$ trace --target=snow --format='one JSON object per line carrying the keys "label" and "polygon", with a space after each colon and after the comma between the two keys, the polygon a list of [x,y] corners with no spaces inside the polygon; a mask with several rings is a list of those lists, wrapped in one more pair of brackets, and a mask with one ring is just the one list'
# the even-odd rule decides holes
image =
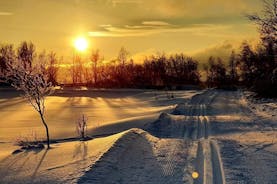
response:
{"label": "snow", "polygon": [[262,118],[269,118],[275,120],[273,121],[277,121],[277,99],[271,99],[259,98],[255,98],[253,93],[249,92],[245,92],[244,95],[244,99],[247,104],[253,112]]}
{"label": "snow", "polygon": [[81,177],[78,183],[155,183],[183,183],[183,170],[186,166],[187,151],[189,146],[187,141],[183,140],[163,140],[152,136],[143,130],[137,129],[131,129],[125,133],[101,159]]}
{"label": "snow", "polygon": [[272,142],[277,135],[276,131],[257,132],[255,131],[253,132],[248,132],[243,134],[239,133],[226,136],[222,137],[219,141],[221,146],[223,161],[228,183],[237,183],[239,182],[244,184],[248,183],[259,184],[263,184],[276,183],[277,180],[276,171],[277,146],[276,141]]}
{"label": "snow", "polygon": [[[75,123],[78,117],[83,113],[88,116],[88,128],[91,129],[91,134],[116,133],[135,127],[142,128],[144,124],[156,118],[160,112],[171,111],[179,102],[187,100],[198,91],[188,91],[185,93],[178,91],[173,92],[175,99],[168,98],[166,91],[118,90],[113,90],[101,90],[97,91],[93,90],[78,91],[72,90],[58,91],[55,96],[51,96],[46,99],[46,120],[49,126],[50,132],[50,137],[53,139],[67,138],[76,136]],[[2,122],[8,122],[0,124],[0,141],[10,142],[20,135],[24,136],[32,131],[36,132],[40,135],[44,136],[44,128],[41,123],[39,116],[27,102],[18,96],[18,93],[10,90],[0,90],[0,116]],[[118,124],[116,132],[110,130],[109,125]],[[126,123],[130,121],[132,123]]]}
{"label": "snow", "polygon": [[69,142],[54,144],[50,145],[53,147],[49,150],[37,150],[24,152],[13,155],[11,154],[0,162],[0,173],[1,183],[64,183],[62,182],[71,183],[75,183],[85,170],[87,168],[91,165],[95,163],[114,143],[122,134],[118,134],[111,136],[97,139],[85,142]]}
{"label": "snow", "polygon": [[[71,95],[70,91],[60,91],[56,96],[52,96],[47,99],[47,113],[52,135],[58,140],[50,150],[28,151],[16,154],[10,154],[15,147],[10,144],[10,140],[15,136],[18,130],[25,132],[39,124],[35,119],[31,108],[20,102],[20,98],[13,96],[10,101],[7,94],[0,102],[0,117],[7,117],[9,124],[1,124],[0,135],[0,183],[85,183],[126,184],[145,183],[192,184],[229,183],[233,184],[242,183],[260,184],[275,183],[277,179],[276,171],[277,165],[277,127],[275,117],[275,110],[276,102],[264,100],[260,102],[254,101],[248,98],[247,93],[240,91],[227,91],[210,89],[202,91],[174,91],[174,98],[170,98],[166,92],[135,90],[105,90],[97,91],[83,90],[74,91]],[[84,111],[89,117],[89,135],[98,135],[97,138],[84,142],[63,138],[74,137],[74,116]],[[200,174],[198,178],[193,179],[191,174],[196,172]],[[16,113],[17,117],[8,116],[12,113]],[[261,106],[267,109],[260,112]]]}

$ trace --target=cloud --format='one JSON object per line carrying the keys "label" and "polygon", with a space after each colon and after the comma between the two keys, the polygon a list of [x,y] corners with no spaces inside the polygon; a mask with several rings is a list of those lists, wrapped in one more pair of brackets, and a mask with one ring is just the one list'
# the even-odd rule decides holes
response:
{"label": "cloud", "polygon": [[143,21],[142,23],[143,25],[152,26],[169,26],[170,24],[166,22],[162,21]]}
{"label": "cloud", "polygon": [[[208,58],[212,56],[216,58],[219,57],[224,61],[222,62],[228,63],[231,53],[233,50],[237,53],[239,53],[242,42],[242,40],[223,40],[225,41],[215,44],[214,44],[204,48],[195,50],[190,52],[184,52],[185,55],[192,57],[198,61],[199,61],[201,69],[202,68],[203,64],[208,62]],[[144,51],[138,52],[132,55],[132,57],[136,63],[143,63],[144,59],[152,55],[158,55],[156,54],[162,51],[152,48],[151,48]],[[255,48],[258,44],[258,39],[252,38],[247,40],[247,42],[254,46],[253,48]],[[180,52],[172,50],[171,52],[167,51],[166,54],[169,55],[178,53]]]}
{"label": "cloud", "polygon": [[140,0],[112,0],[112,3],[121,4],[121,3],[124,4],[124,3],[128,4],[132,3],[130,4],[134,3],[135,4],[142,3],[142,1]]}
{"label": "cloud", "polygon": [[114,7],[118,5],[127,4],[139,4],[143,2],[140,0],[111,0],[111,2],[113,6]]}
{"label": "cloud", "polygon": [[201,63],[206,63],[208,59],[210,56],[217,57],[221,57],[224,61],[228,60],[232,50],[236,50],[238,49],[238,45],[235,45],[234,42],[226,41],[222,42],[224,43],[215,44],[203,49],[196,50],[190,53],[191,56],[196,59]]}
{"label": "cloud", "polygon": [[[242,43],[242,40],[226,40],[222,42],[221,43],[212,45],[206,48],[193,51],[187,54],[189,55],[196,59],[201,63],[205,63],[207,62],[209,57],[211,56],[216,57],[220,57],[226,64],[229,60],[229,58],[233,49],[237,54],[240,50],[240,47]],[[250,38],[246,41],[252,45],[256,46],[258,43],[259,42],[257,38]]]}
{"label": "cloud", "polygon": [[88,32],[88,35],[94,37],[134,37],[147,36],[155,34],[166,33],[189,33],[194,35],[203,36],[214,34],[214,36],[221,36],[220,33],[216,34],[215,31],[222,31],[227,29],[231,26],[222,25],[202,24],[198,24],[187,26],[182,26],[172,25],[168,23],[160,21],[151,21],[145,22],[145,21],[141,23],[143,24],[130,26],[128,25],[122,26],[102,25],[100,26],[101,30],[99,31],[92,31]]}
{"label": "cloud", "polygon": [[[200,0],[193,0],[195,1],[187,0],[131,0],[113,0],[112,3],[115,4],[126,4],[135,5],[136,7],[144,9],[146,14],[156,15],[162,17],[174,18],[179,17],[185,17],[189,16],[196,17],[203,17],[203,15],[215,16],[219,15],[220,16],[228,14],[237,14],[250,8],[258,8],[256,7],[260,0],[235,0],[231,1],[213,0],[206,1]],[[132,14],[132,12],[129,13]]]}
{"label": "cloud", "polygon": [[138,52],[132,55],[131,58],[137,63],[135,64],[140,64],[144,62],[145,58],[146,58],[153,55],[158,55],[156,54],[160,52],[158,50],[153,48],[150,48],[142,52]]}
{"label": "cloud", "polygon": [[11,12],[1,12],[0,10],[0,16],[10,16],[14,14]]}

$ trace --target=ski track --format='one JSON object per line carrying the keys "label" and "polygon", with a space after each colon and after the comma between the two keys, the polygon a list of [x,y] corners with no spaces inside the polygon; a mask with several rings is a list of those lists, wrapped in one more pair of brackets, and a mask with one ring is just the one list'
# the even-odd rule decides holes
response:
{"label": "ski track", "polygon": [[207,112],[207,107],[209,107],[217,95],[216,91],[211,90],[211,91],[204,92],[205,94],[194,96],[196,97],[192,98],[186,114],[186,119],[192,121],[196,119],[195,125],[192,131],[188,128],[185,129],[184,135],[184,139],[191,139],[197,142],[197,148],[196,159],[194,167],[196,172],[198,172],[199,176],[198,178],[194,180],[193,184],[225,184],[225,177],[219,149],[215,140],[211,140],[209,137],[210,131],[210,123],[209,118]]}

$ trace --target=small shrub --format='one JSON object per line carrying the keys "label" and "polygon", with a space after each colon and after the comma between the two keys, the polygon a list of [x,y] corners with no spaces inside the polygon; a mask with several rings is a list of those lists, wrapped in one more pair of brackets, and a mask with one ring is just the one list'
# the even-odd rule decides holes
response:
{"label": "small shrub", "polygon": [[15,140],[14,144],[21,147],[21,149],[25,149],[25,150],[37,148],[39,149],[43,149],[44,147],[43,143],[43,139],[39,137],[38,136],[36,132],[34,131],[30,131],[32,132],[23,136],[22,135],[17,137]]}
{"label": "small shrub", "polygon": [[76,124],[76,131],[79,137],[83,140],[87,137],[87,123],[88,119],[87,115],[83,114],[77,119]]}

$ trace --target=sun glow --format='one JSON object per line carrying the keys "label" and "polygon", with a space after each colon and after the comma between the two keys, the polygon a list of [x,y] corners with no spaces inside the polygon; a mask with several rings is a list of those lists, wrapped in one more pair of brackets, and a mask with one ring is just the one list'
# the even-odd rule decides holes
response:
{"label": "sun glow", "polygon": [[81,52],[85,51],[88,47],[88,42],[86,38],[82,37],[77,37],[79,38],[76,38],[74,42],[74,46],[76,50]]}

